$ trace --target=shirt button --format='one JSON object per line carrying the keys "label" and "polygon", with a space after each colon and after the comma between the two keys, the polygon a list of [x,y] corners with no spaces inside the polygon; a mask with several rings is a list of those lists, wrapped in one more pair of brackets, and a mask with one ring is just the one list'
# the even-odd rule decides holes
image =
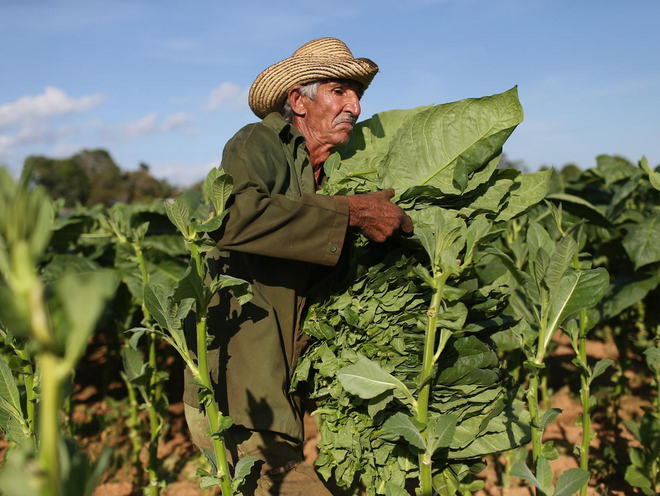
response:
{"label": "shirt button", "polygon": [[329,249],[331,253],[336,253],[338,249],[338,247],[337,246],[333,244],[334,245],[330,245]]}

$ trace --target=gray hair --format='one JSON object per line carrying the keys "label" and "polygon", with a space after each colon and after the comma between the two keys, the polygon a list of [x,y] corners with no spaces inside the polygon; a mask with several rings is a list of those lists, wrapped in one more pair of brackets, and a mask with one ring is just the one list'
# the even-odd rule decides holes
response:
{"label": "gray hair", "polygon": [[[299,90],[302,96],[307,96],[310,100],[314,100],[318,93],[318,89],[322,81],[314,81],[307,83],[303,84]],[[292,122],[293,112],[288,98],[287,96],[282,113],[283,116],[288,122]]]}

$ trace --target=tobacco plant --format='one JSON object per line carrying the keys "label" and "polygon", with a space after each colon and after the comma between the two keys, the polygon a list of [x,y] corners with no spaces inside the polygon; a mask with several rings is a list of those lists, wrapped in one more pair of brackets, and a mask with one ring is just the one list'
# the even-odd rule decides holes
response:
{"label": "tobacco plant", "polygon": [[[54,217],[53,205],[43,189],[29,187],[30,171],[26,169],[17,184],[3,167],[0,171],[0,312],[0,324],[6,341],[16,352],[12,365],[20,375],[16,381],[9,364],[0,358],[0,428],[21,447],[11,451],[0,475],[0,489],[9,496],[18,495],[57,496],[61,494],[91,495],[97,480],[107,465],[109,453],[104,453],[93,469],[85,456],[78,452],[72,441],[65,439],[60,431],[60,413],[64,391],[86,347],[87,341],[117,285],[116,275],[109,271],[83,272],[64,276],[47,284],[39,277],[39,265],[49,245]],[[37,381],[25,380],[25,375],[36,369]],[[31,351],[30,356],[22,352],[26,348]],[[40,392],[35,395],[35,381]]]}
{"label": "tobacco plant", "polygon": [[[139,430],[138,405],[135,390],[139,391],[149,415],[148,474],[149,478],[148,495],[157,496],[165,481],[160,481],[158,473],[160,463],[157,456],[159,436],[163,423],[163,415],[167,408],[167,398],[163,395],[162,384],[167,378],[167,374],[158,370],[156,355],[156,333],[146,333],[147,345],[146,360],[143,359],[138,344],[141,334],[135,335],[122,346],[121,352],[124,369],[122,373],[130,399],[131,413],[129,425],[133,451],[133,463],[137,470],[139,478],[142,467],[139,458],[141,447]],[[132,226],[130,209],[122,205],[113,207],[109,212],[107,217],[102,218],[101,226],[114,235],[117,256],[122,258],[122,262],[119,266],[127,270],[124,274],[131,273],[131,266],[139,269],[139,283],[143,286],[150,283],[150,275],[144,254],[146,234],[149,228],[149,223],[145,222],[136,227]],[[154,322],[143,300],[141,304],[142,324],[145,328],[152,329]]]}
{"label": "tobacco plant", "polygon": [[[640,488],[645,495],[657,494],[660,489],[660,394],[657,394],[652,408],[647,407],[639,425],[632,421],[623,421],[625,425],[639,443],[639,447],[634,446],[630,448],[630,465],[626,468],[625,479],[631,486]],[[653,373],[656,388],[660,393],[660,348],[656,346],[645,351],[646,363]]]}
{"label": "tobacco plant", "polygon": [[[216,245],[205,233],[219,230],[226,215],[225,204],[232,190],[233,184],[231,177],[214,169],[207,176],[204,186],[206,202],[192,192],[185,196],[178,197],[172,204],[165,203],[167,215],[182,235],[190,254],[189,266],[174,289],[161,284],[149,283],[144,286],[144,303],[148,312],[160,326],[160,330],[141,328],[133,329],[137,333],[157,333],[177,350],[192,373],[194,384],[199,387],[198,399],[209,421],[209,435],[213,442],[214,452],[204,451],[212,468],[210,472],[199,469],[202,489],[219,485],[223,495],[235,494],[256,461],[255,457],[245,457],[237,462],[232,476],[226,454],[223,432],[233,425],[232,419],[221,412],[216,403],[207,360],[208,347],[213,343],[207,327],[207,309],[214,296],[222,290],[231,288],[241,305],[251,298],[248,282],[224,275],[210,277],[205,254]],[[183,328],[183,321],[194,306],[196,355],[189,347]]]}
{"label": "tobacco plant", "polygon": [[[599,362],[592,371],[586,363],[586,331],[595,323],[587,319],[587,310],[596,306],[609,288],[609,275],[604,268],[593,268],[589,259],[579,255],[577,236],[580,227],[576,225],[563,230],[561,210],[549,205],[560,238],[556,242],[538,220],[529,218],[525,242],[526,253],[517,260],[494,247],[487,251],[502,261],[515,282],[512,286],[512,308],[515,316],[522,318],[525,329],[521,328],[518,334],[526,360],[528,386],[527,397],[532,429],[532,459],[536,476],[532,473],[524,462],[517,462],[509,474],[525,479],[537,487],[537,494],[571,494],[579,489],[586,491],[585,487],[590,477],[588,470],[588,451],[591,438],[589,413],[595,402],[591,397],[589,387],[593,379],[602,372],[611,362]],[[558,479],[556,488],[552,486],[552,473],[548,461],[557,457],[557,452],[550,442],[542,443],[543,432],[548,423],[552,422],[561,411],[557,409],[541,410],[539,404],[539,379],[552,338],[560,327],[572,316],[577,316],[577,320],[570,320],[565,326],[578,356],[574,363],[581,369],[582,381],[581,397],[584,409],[582,419],[584,436],[581,448],[581,469],[570,469]]]}
{"label": "tobacco plant", "polygon": [[513,219],[542,199],[547,192],[549,172],[523,175],[513,170],[497,170],[502,145],[523,117],[515,89],[499,95],[422,108],[378,114],[357,126],[348,145],[327,161],[325,193],[344,194],[367,192],[392,187],[398,192],[395,200],[409,212],[415,225],[415,237],[392,241],[380,248],[359,237],[348,246],[349,270],[346,278],[308,312],[304,330],[319,340],[301,360],[293,385],[305,380],[311,385],[321,421],[319,472],[328,479],[332,474],[340,486],[353,486],[357,474],[371,494],[400,494],[407,479],[418,479],[419,494],[449,494],[470,489],[469,474],[482,468],[480,456],[510,449],[528,440],[527,416],[515,399],[517,387],[501,369],[488,335],[518,323],[502,313],[507,305],[506,287],[480,285],[472,266],[483,255],[483,248],[503,233],[495,224]]}

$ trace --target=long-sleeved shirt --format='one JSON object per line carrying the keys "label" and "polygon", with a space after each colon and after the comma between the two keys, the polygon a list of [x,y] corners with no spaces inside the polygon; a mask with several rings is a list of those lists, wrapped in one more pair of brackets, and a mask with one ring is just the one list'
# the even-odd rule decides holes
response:
{"label": "long-sleeved shirt", "polygon": [[[290,379],[305,342],[300,326],[308,293],[324,272],[321,267],[337,265],[348,226],[348,204],[347,199],[316,194],[316,185],[304,138],[298,130],[277,113],[272,113],[261,122],[244,127],[226,144],[220,168],[233,176],[234,186],[224,227],[212,235],[219,250],[210,262],[212,272],[219,271],[248,281],[252,286],[253,299],[241,307],[234,298],[216,296],[209,309],[209,330],[215,337],[209,349],[209,363],[216,386],[216,398],[222,412],[231,416],[235,423],[249,429],[274,431],[302,441],[302,405],[300,399],[289,394]],[[187,384],[192,376],[187,372],[184,402],[196,406],[197,387]]]}

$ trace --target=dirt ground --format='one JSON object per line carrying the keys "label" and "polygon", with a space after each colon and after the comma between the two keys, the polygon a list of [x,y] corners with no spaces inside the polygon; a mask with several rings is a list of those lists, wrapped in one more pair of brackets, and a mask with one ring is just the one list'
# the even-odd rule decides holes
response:
{"label": "dirt ground", "polygon": [[[144,474],[140,479],[131,467],[129,430],[126,424],[128,410],[123,383],[115,378],[107,381],[107,391],[101,391],[93,379],[108,374],[107,355],[101,345],[88,356],[84,377],[79,377],[75,390],[71,420],[75,436],[81,448],[94,460],[108,446],[114,450],[113,465],[106,472],[93,496],[139,496],[146,481]],[[181,367],[171,355],[166,364],[173,371],[168,384],[168,395],[171,401],[157,455],[162,461],[162,475],[167,484],[164,496],[209,496],[216,493],[199,489],[195,473],[199,467],[204,467],[206,462],[190,441],[185,421],[181,399],[183,377],[175,371]],[[638,419],[643,414],[642,407],[650,405],[641,395],[623,397],[619,411],[598,410],[593,416],[592,430],[598,434],[590,446],[594,461],[592,484],[588,491],[589,496],[639,494],[614,475],[614,463],[627,463],[627,450],[636,442],[621,422],[626,419]],[[575,424],[582,410],[575,393],[579,388],[564,386],[552,392],[549,406],[563,410],[556,420],[546,428],[544,441],[553,440],[560,453],[558,459],[550,463],[556,478],[568,469],[578,466],[578,457],[573,454],[573,447],[580,442],[583,429]],[[487,468],[478,476],[485,481],[485,488],[475,494],[479,496],[518,496],[535,494],[516,478],[511,477],[509,490],[501,491],[501,471],[506,462],[505,454],[497,458],[487,458]],[[560,336],[556,340],[552,368],[579,382],[579,374],[571,363],[573,352],[567,339]],[[314,418],[307,414],[305,421],[306,438],[304,452],[306,460],[312,464],[317,455],[316,442],[320,438]],[[616,345],[594,341],[588,344],[588,355],[594,360],[605,358],[618,359]],[[611,456],[612,447],[620,454],[617,462],[605,463]],[[140,457],[146,463],[147,452],[145,439]],[[142,419],[147,421],[147,412],[141,412]]]}

